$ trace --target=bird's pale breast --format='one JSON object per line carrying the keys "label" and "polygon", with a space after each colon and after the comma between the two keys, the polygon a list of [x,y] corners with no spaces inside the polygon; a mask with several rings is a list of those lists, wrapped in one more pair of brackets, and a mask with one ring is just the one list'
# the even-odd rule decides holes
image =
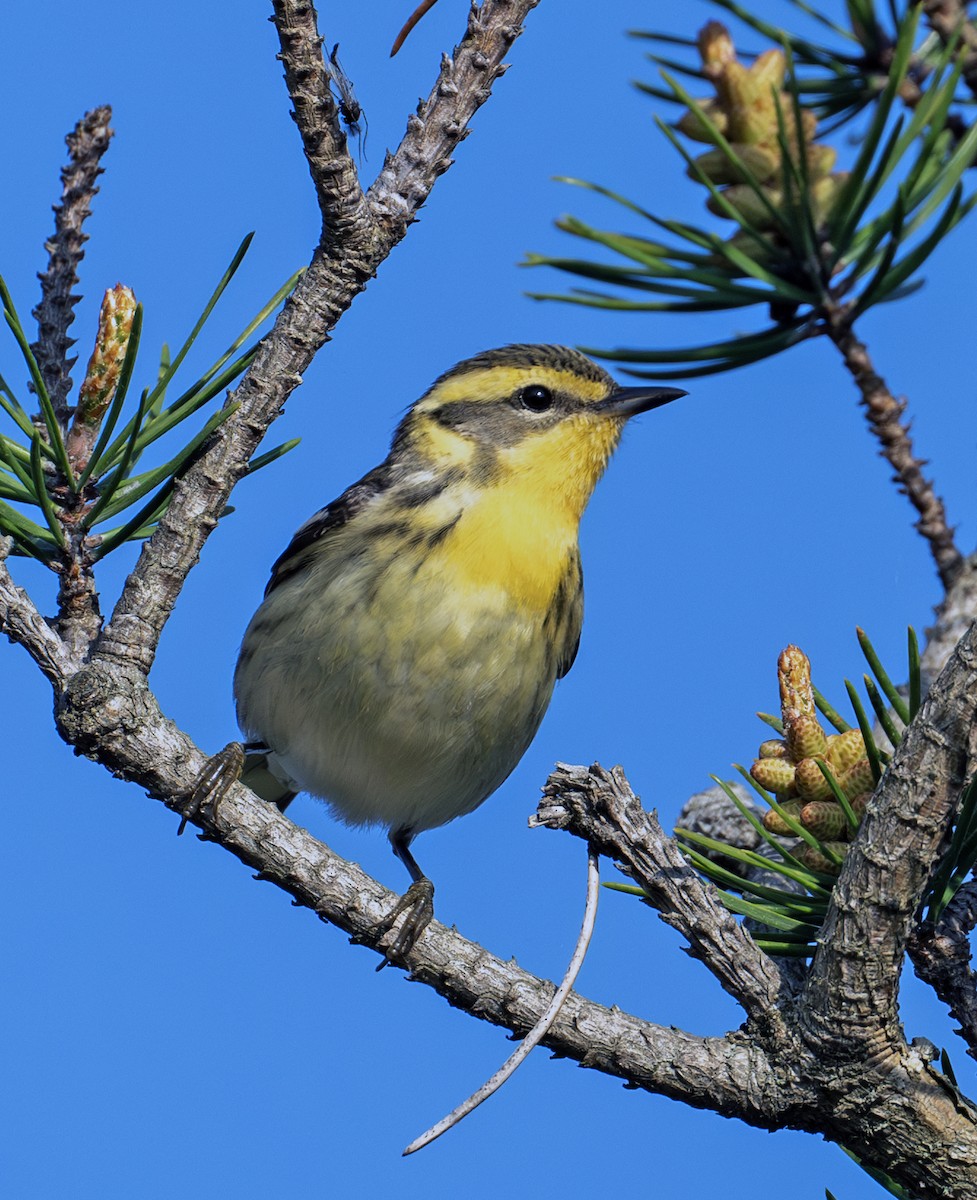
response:
{"label": "bird's pale breast", "polygon": [[[420,559],[408,553],[349,557],[339,545],[306,572],[275,589],[260,608],[245,637],[238,673],[239,718],[246,731],[267,741],[296,787],[326,799],[343,819],[356,824],[374,823],[420,830],[440,825],[477,807],[508,776],[532,740],[552,693],[557,670],[554,649],[544,631],[547,605],[524,602],[525,578],[512,579],[512,561],[503,562],[494,576],[461,519],[444,543]],[[539,546],[532,546],[534,578],[540,575]],[[293,588],[307,592],[298,601]]]}

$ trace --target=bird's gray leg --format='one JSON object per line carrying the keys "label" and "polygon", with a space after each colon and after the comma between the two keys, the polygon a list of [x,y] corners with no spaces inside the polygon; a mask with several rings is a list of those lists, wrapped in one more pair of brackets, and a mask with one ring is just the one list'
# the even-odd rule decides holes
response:
{"label": "bird's gray leg", "polygon": [[408,848],[414,835],[412,830],[404,828],[391,829],[389,837],[393,851],[408,869],[413,882],[388,915],[381,923],[378,930],[381,936],[391,932],[398,921],[401,925],[386,950],[384,958],[376,970],[380,970],[391,962],[400,961],[409,953],[433,917],[434,884],[424,874]]}
{"label": "bird's gray leg", "polygon": [[241,742],[231,742],[207,761],[197,777],[189,794],[189,803],[184,810],[178,832],[178,836],[183,834],[188,821],[197,819],[206,809],[214,820],[221,801],[233,785],[240,779],[245,761],[245,752]]}

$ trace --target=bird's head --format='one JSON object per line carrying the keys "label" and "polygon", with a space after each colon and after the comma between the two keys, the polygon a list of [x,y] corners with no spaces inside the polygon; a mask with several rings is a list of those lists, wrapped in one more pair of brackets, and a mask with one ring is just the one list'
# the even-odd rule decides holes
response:
{"label": "bird's head", "polygon": [[687,393],[673,387],[620,387],[607,372],[578,351],[557,345],[510,345],[466,359],[441,376],[410,410],[397,433],[395,449],[411,449],[443,469],[457,467],[480,485],[520,486],[554,499],[564,499],[579,517],[630,417],[665,404]]}

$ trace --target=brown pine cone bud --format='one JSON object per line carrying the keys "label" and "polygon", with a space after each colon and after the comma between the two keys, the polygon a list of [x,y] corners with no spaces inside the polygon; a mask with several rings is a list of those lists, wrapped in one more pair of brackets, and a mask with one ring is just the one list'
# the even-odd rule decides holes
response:
{"label": "brown pine cone bud", "polygon": [[789,644],[780,655],[778,661],[778,679],[780,691],[782,711],[785,719],[792,710],[797,713],[816,717],[816,709],[811,681],[811,668],[809,658],[797,647]]}
{"label": "brown pine cone bud", "polygon": [[706,75],[711,77],[722,70],[729,62],[735,61],[736,53],[733,41],[727,28],[720,21],[709,21],[699,32],[697,42]]}
{"label": "brown pine cone bud", "polygon": [[784,758],[788,757],[787,747],[786,742],[782,739],[777,738],[773,739],[769,739],[760,744],[758,751],[758,758]]}

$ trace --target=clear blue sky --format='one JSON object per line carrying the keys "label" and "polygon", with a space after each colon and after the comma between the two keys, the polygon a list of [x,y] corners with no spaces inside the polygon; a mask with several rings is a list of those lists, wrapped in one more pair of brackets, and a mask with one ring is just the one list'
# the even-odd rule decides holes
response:
{"label": "clear blue sky", "polygon": [[[5,981],[0,997],[0,1176],[10,1197],[122,1200],[223,1195],[250,1198],[395,1195],[401,1200],[612,1194],[820,1200],[827,1185],[843,1200],[882,1194],[836,1149],[799,1133],[766,1134],[650,1096],[537,1052],[509,1086],[450,1136],[406,1162],[399,1150],[488,1075],[512,1049],[500,1031],[458,1013],[325,926],[216,847],[176,835],[177,817],[64,748],[51,727],[49,689],[22,651],[1,646],[7,844],[0,881]],[[694,383],[690,398],[634,423],[583,523],[587,615],[580,657],[521,767],[477,814],[421,838],[416,851],[438,888],[439,916],[498,953],[552,978],[564,969],[583,904],[584,846],[525,825],[553,760],[621,762],[645,800],[670,824],[687,796],[753,753],[763,731],[752,712],[776,707],[775,655],[790,640],[808,649],[821,689],[841,699],[843,677],[862,671],[853,628],[865,624],[887,661],[901,663],[907,622],[925,628],[939,593],[928,555],[862,424],[853,388],[828,344],[811,343],[739,375]],[[614,207],[551,181],[557,173],[598,179],[666,215],[702,220],[701,199],[628,80],[653,74],[625,29],[652,25],[690,34],[713,13],[704,3],[544,0],[509,57],[512,65],[415,227],[340,325],[271,435],[304,438],[296,453],[235,493],[236,511],[212,537],[166,632],[152,680],[167,713],[211,751],[236,734],[229,686],[237,647],[274,560],[300,521],[384,456],[397,417],[439,372],[472,352],[511,341],[660,345],[753,326],[746,315],[704,328],[693,320],[610,315],[528,301],[523,289],[556,287],[556,276],[516,269],[524,251],[575,252],[551,221],[566,210],[616,228],[628,224]],[[2,270],[25,316],[34,304],[66,133],[87,108],[111,102],[116,132],[89,232],[76,334],[86,361],[100,292],[121,279],[146,305],[144,381],[156,346],[181,339],[242,235],[255,229],[254,247],[205,344],[219,352],[252,310],[307,258],[317,235],[317,209],[288,107],[267,6],[251,0],[147,7],[51,2],[8,6],[0,22]],[[862,331],[894,391],[911,397],[916,435],[967,549],[974,545],[973,370],[958,347],[972,343],[974,226],[959,229],[928,267],[929,286],[906,303],[873,311]],[[607,892],[580,991],[662,1023],[715,1035],[740,1021],[733,1004],[652,912]],[[323,37],[338,43],[370,122],[364,170],[371,179],[465,23],[464,0],[441,0],[392,63],[386,51],[413,0],[326,7]],[[345,830],[304,797],[289,815],[396,889],[404,878],[381,833]],[[906,1031],[949,1045],[959,1074],[973,1075],[940,1013],[906,983]],[[107,608],[133,555],[123,552],[102,573]],[[50,600],[54,588],[41,571],[17,562],[17,578]],[[774,21],[790,16],[790,5],[764,0],[756,6]],[[9,342],[1,344],[0,370],[20,380]]]}

